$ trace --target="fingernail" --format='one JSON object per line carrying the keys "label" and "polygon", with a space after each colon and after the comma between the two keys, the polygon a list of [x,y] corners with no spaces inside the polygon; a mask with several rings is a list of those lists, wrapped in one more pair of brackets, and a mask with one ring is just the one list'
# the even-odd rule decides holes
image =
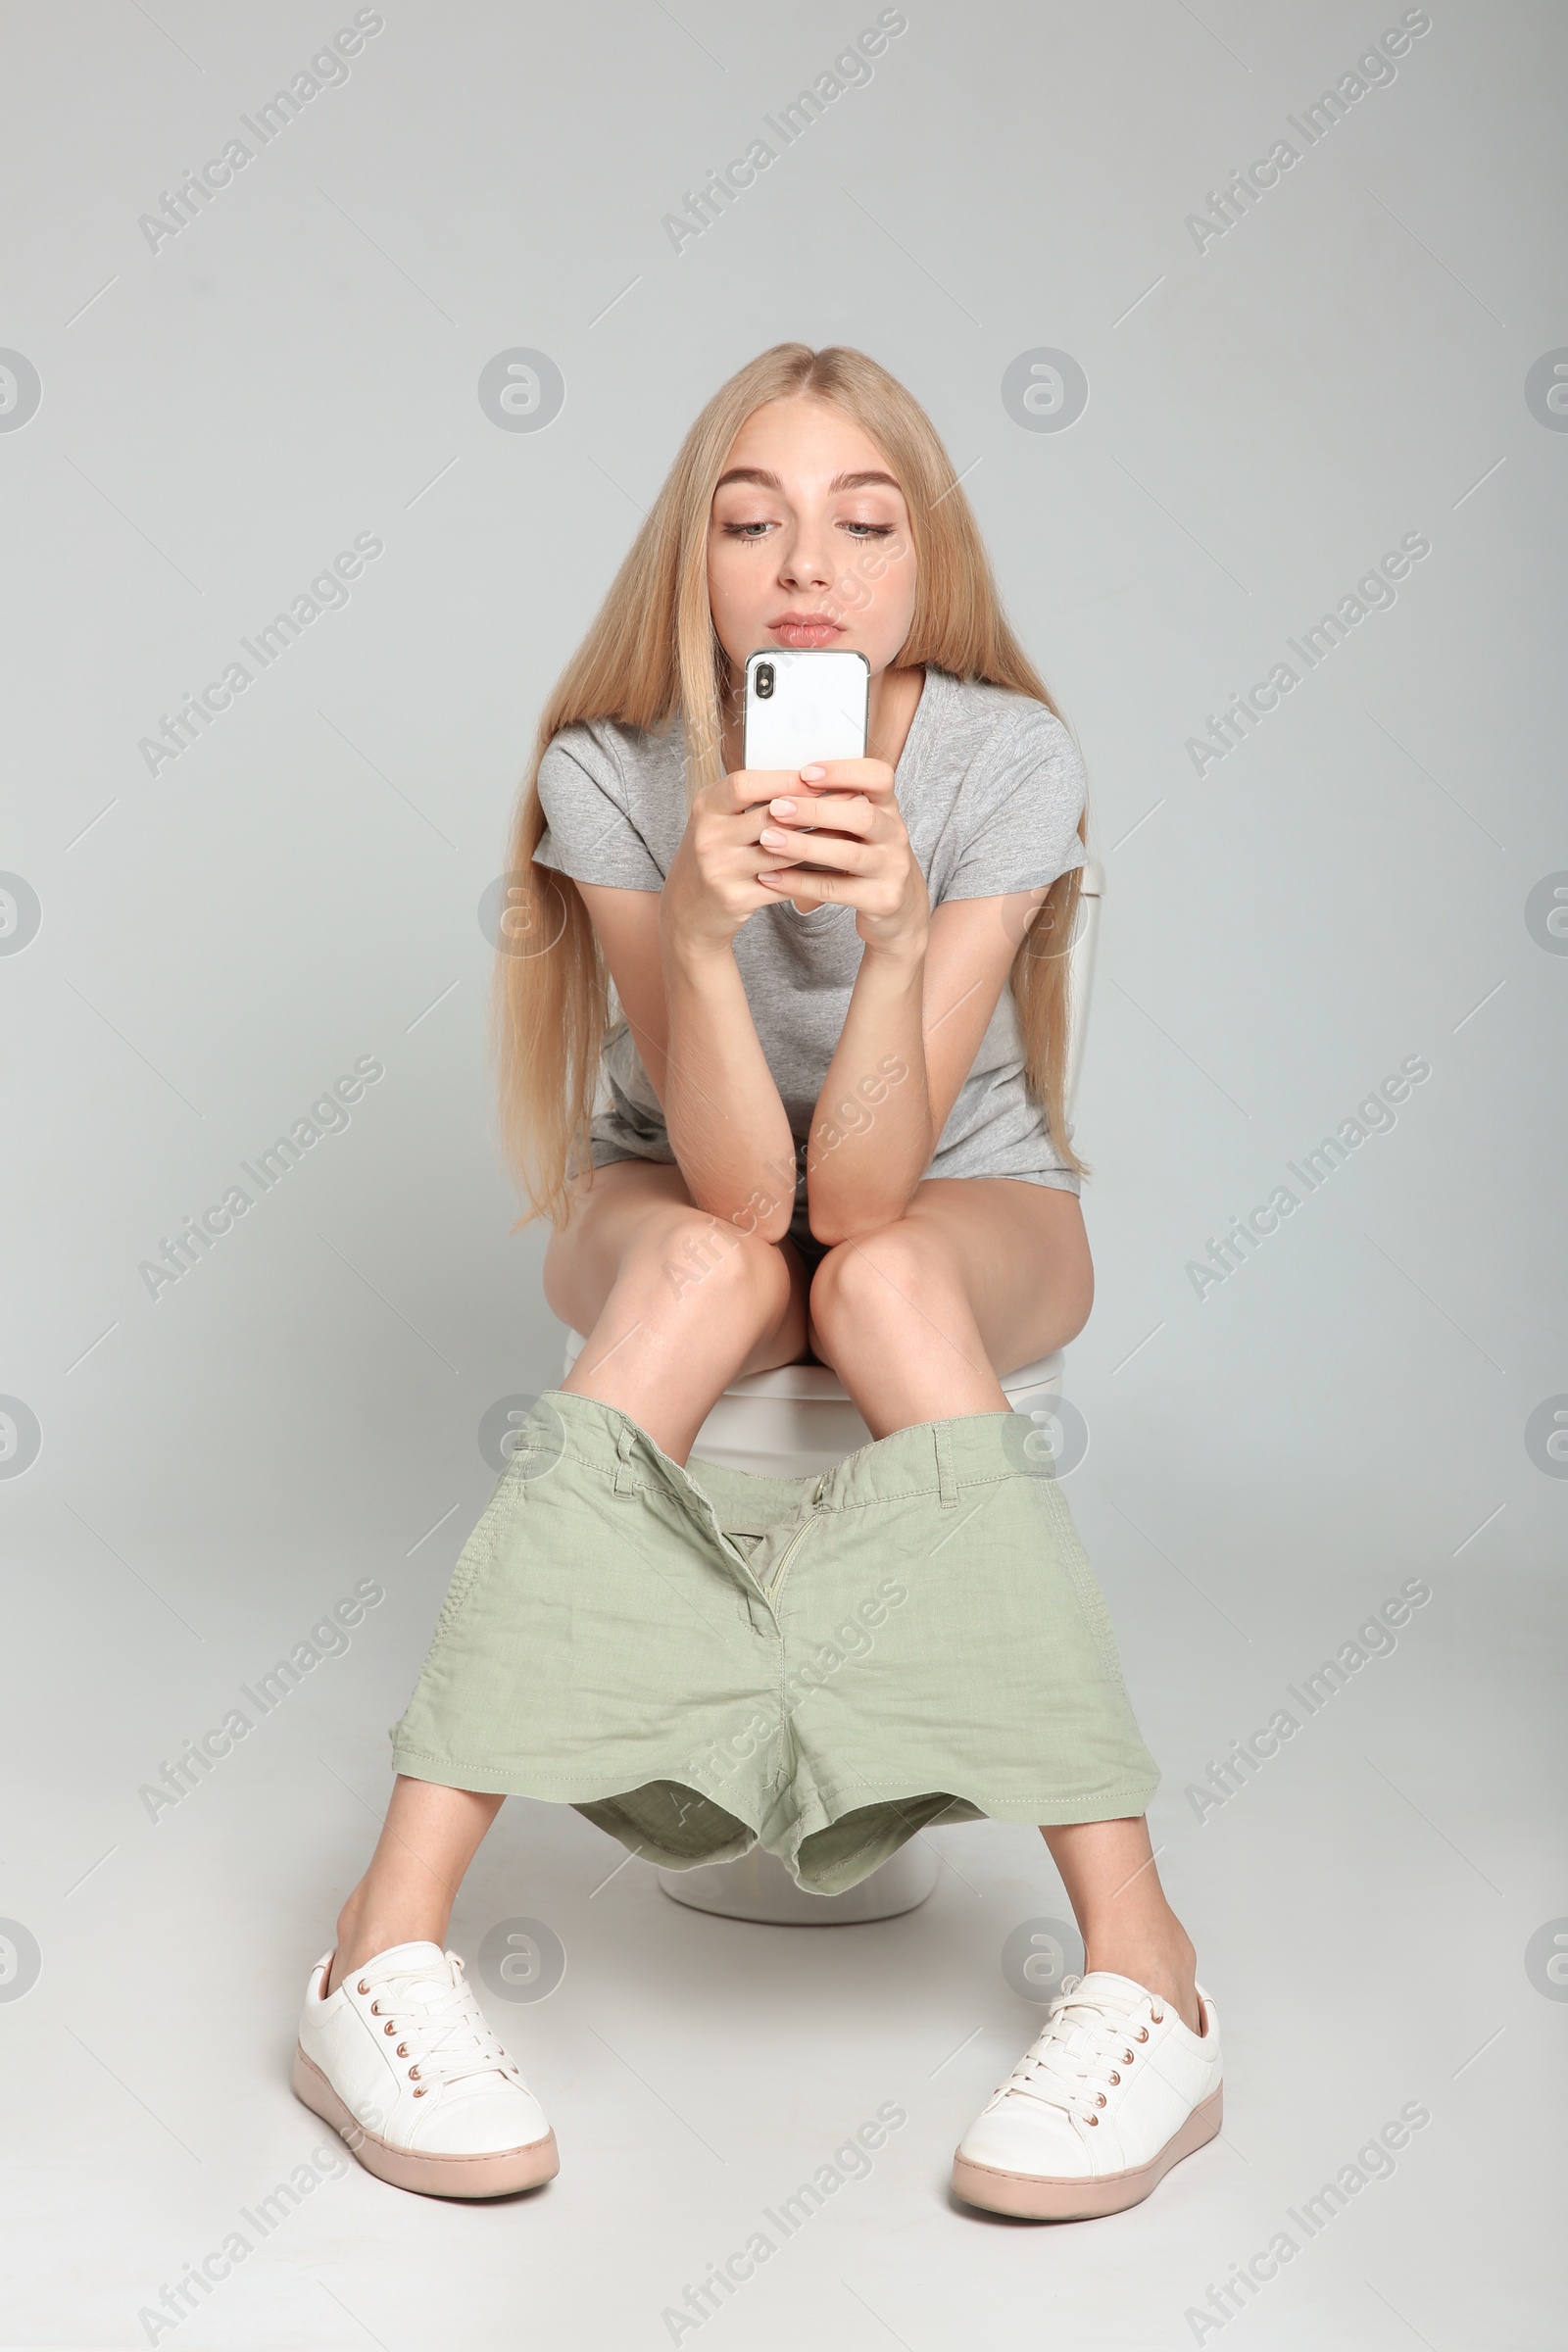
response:
{"label": "fingernail", "polygon": [[760,835],[760,840],[762,845],[781,848],[785,846],[787,836],[781,831],[774,828],[763,828]]}
{"label": "fingernail", "polygon": [[825,767],[819,764],[810,764],[803,767],[799,772],[802,781],[808,782],[814,782],[824,778],[826,772]]}
{"label": "fingernail", "polygon": [[793,799],[781,798],[769,802],[769,808],[772,812],[784,815],[794,815],[797,811],[797,804]]}

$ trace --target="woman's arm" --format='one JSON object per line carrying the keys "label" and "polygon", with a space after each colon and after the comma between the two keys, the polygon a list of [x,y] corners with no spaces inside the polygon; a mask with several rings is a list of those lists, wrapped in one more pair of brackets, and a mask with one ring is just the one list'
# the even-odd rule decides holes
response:
{"label": "woman's arm", "polygon": [[760,846],[802,861],[767,877],[776,891],[855,906],[863,952],[844,1027],[813,1115],[807,1162],[811,1232],[829,1245],[855,1238],[901,1217],[929,1164],[993,1012],[1031,915],[1046,895],[1044,888],[949,903],[934,913],[897,804],[894,771],[884,762],[860,760],[805,767],[791,798],[773,800]]}
{"label": "woman's arm", "polygon": [[816,1106],[807,1159],[811,1231],[829,1244],[856,1238],[901,1216],[932,1158],[1005,983],[1020,941],[1045,890],[948,903],[930,913],[927,951],[917,961],[865,951],[841,1038]]}
{"label": "woman's arm", "polygon": [[673,933],[666,924],[662,939],[662,980],[668,1027],[662,1099],[669,1137],[693,1201],[750,1233],[777,1242],[789,1228],[796,1196],[796,1152],[789,1120],[760,1045],[732,948]]}
{"label": "woman's arm", "polygon": [[664,1112],[669,1141],[693,1201],[746,1231],[776,1241],[787,1231],[795,1204],[796,1156],[789,1121],[761,1048],[731,944],[745,917],[777,895],[758,886],[758,867],[771,862],[757,846],[765,797],[784,777],[737,772],[699,795],[662,893],[578,885],[602,944],[629,1028]]}

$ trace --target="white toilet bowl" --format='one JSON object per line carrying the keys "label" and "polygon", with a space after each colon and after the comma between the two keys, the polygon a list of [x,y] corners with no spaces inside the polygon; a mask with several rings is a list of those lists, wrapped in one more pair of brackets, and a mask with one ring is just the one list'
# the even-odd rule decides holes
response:
{"label": "white toilet bowl", "polygon": [[735,1919],[785,1926],[830,1926],[864,1923],[893,1917],[919,1906],[934,1889],[940,1871],[940,1859],[934,1847],[918,1837],[911,1838],[885,1863],[846,1892],[828,1897],[800,1888],[778,1857],[759,1846],[737,1861],[677,1872],[662,1869],[657,1874],[662,1890],[689,1907]]}

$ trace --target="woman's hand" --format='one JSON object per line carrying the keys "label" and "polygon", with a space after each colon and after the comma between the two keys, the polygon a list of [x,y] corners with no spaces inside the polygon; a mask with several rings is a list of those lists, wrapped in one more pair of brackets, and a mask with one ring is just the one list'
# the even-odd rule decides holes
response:
{"label": "woman's hand", "polygon": [[[931,911],[923,874],[912,851],[897,802],[893,767],[882,760],[852,760],[803,767],[798,787],[787,783],[769,800],[758,840],[766,857],[760,869],[760,887],[775,896],[850,905],[857,909],[857,929],[869,954],[911,961],[925,957]],[[779,863],[781,857],[806,863]]]}
{"label": "woman's hand", "polygon": [[685,831],[661,892],[661,927],[668,939],[699,951],[723,951],[750,915],[777,899],[778,892],[758,882],[759,867],[773,867],[778,859],[758,843],[770,796],[790,792],[796,781],[793,771],[739,771],[724,776],[695,795]]}

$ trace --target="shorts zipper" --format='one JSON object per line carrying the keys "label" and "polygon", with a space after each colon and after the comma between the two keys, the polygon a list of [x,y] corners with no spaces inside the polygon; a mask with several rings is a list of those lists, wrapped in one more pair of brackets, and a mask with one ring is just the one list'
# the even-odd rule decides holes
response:
{"label": "shorts zipper", "polygon": [[815,1519],[826,1482],[826,1473],[818,1478],[812,1494],[809,1514],[790,1541],[780,1558],[771,1581],[763,1590],[765,1597],[771,1606],[779,1593],[789,1562]]}

